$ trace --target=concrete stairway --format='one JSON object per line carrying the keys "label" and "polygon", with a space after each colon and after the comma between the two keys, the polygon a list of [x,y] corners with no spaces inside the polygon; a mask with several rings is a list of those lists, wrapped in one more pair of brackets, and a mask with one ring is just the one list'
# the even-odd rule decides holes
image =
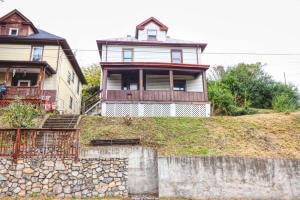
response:
{"label": "concrete stairway", "polygon": [[45,122],[42,127],[43,128],[76,128],[77,124],[79,120],[80,115],[51,115]]}

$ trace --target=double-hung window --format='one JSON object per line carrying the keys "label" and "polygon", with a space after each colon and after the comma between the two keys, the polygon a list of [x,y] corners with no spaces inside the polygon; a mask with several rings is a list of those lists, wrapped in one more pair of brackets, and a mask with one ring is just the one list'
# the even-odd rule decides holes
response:
{"label": "double-hung window", "polygon": [[10,28],[9,31],[9,35],[13,36],[17,36],[18,34],[18,28]]}
{"label": "double-hung window", "polygon": [[43,48],[44,47],[38,46],[33,46],[32,49],[31,60],[34,61],[40,61],[42,60]]}
{"label": "double-hung window", "polygon": [[157,30],[154,30],[150,29],[148,30],[147,31],[147,37],[148,35],[147,39],[150,40],[157,40]]}
{"label": "double-hung window", "polygon": [[182,50],[171,50],[171,59],[172,63],[182,63]]}
{"label": "double-hung window", "polygon": [[132,62],[133,60],[133,49],[123,49],[123,62]]}

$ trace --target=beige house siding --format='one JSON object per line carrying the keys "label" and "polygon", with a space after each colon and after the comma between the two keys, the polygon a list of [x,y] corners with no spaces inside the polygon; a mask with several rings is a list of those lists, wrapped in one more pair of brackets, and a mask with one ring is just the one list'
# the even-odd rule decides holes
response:
{"label": "beige house siding", "polygon": [[[62,109],[65,115],[66,114],[71,113],[78,114],[80,113],[81,101],[81,94],[82,86],[80,82],[80,89],[78,94],[77,91],[78,77],[76,74],[72,66],[63,51],[61,51],[58,67],[58,73],[56,74],[57,78],[57,100],[58,109]],[[68,83],[68,71],[71,75],[71,77],[72,77],[74,73],[74,81],[70,80],[70,83]],[[70,107],[70,97],[72,97],[72,107]]]}
{"label": "beige house siding", "polygon": [[32,45],[23,45],[5,44],[0,44],[0,60],[9,60],[26,61],[30,60],[31,46]]}
{"label": "beige house siding", "polygon": [[[41,89],[46,90],[57,90],[56,102],[57,108],[62,110],[64,114],[70,113],[79,114],[81,105],[81,97],[82,85],[79,79],[72,66],[61,47],[57,45],[33,45],[36,46],[44,46],[42,60],[47,62],[57,73],[51,76],[45,75],[45,79]],[[32,45],[20,45],[0,44],[0,60],[31,61],[31,51]],[[67,81],[68,75],[68,70],[72,76],[74,71],[74,82],[70,80],[70,85]],[[4,77],[5,72],[4,71],[0,73],[0,83]],[[72,108],[69,107],[70,97],[72,97],[73,101]],[[77,94],[77,86],[79,82],[79,91]],[[12,75],[10,73],[10,80]]]}

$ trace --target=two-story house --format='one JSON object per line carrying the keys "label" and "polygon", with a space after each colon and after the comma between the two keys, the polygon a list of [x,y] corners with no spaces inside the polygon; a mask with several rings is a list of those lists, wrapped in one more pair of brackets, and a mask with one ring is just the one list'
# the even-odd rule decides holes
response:
{"label": "two-story house", "polygon": [[33,23],[17,10],[14,10],[0,18],[0,87],[2,87],[0,99],[0,107],[3,107],[12,102],[17,95],[22,101],[37,104],[45,104],[45,109],[56,109],[64,113],[80,114],[82,84],[87,84],[82,72],[70,47],[65,39],[36,28]]}
{"label": "two-story house", "polygon": [[101,59],[100,65],[102,70],[101,97],[101,115],[106,116],[183,116],[206,117],[210,115],[210,105],[207,94],[206,75],[206,71],[210,66],[201,64],[201,55],[207,44],[181,40],[173,39],[167,36],[168,27],[153,17],[152,17],[136,26],[136,32],[135,37],[128,36],[123,38],[118,38],[103,40],[97,40],[98,47]]}

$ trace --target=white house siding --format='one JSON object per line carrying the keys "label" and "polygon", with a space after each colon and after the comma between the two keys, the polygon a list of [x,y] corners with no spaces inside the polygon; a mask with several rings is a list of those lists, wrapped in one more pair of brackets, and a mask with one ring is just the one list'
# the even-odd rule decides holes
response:
{"label": "white house siding", "polygon": [[149,39],[147,37],[148,35],[147,30],[157,30],[157,40],[160,41],[165,41],[166,39],[166,31],[161,31],[159,27],[155,23],[151,22],[145,26],[144,30],[139,30],[138,35],[138,39],[141,40],[145,40]]}
{"label": "white house siding", "polygon": [[[200,64],[198,63],[197,62],[197,53],[196,48],[184,47],[185,48],[167,47],[159,47],[137,46],[124,46],[126,45],[120,46],[108,45],[107,50],[107,56],[106,53],[106,48],[104,44],[103,46],[102,61],[105,62],[123,62],[122,53],[122,49],[126,48],[130,48],[133,49],[133,61],[136,62],[156,62],[171,63],[171,50],[174,49],[182,50],[183,54],[183,63],[196,64]],[[198,58],[200,62],[200,53],[198,52],[199,53]]]}
{"label": "white house siding", "polygon": [[187,91],[190,92],[203,92],[203,84],[202,75],[198,75],[196,78],[187,80],[186,85],[187,83]]}
{"label": "white house siding", "polygon": [[121,82],[122,78],[121,74],[112,74],[108,77],[107,78],[107,90],[121,90],[121,85],[122,87]]}
{"label": "white house siding", "polygon": [[170,83],[169,76],[167,75],[146,75],[146,90],[170,90]]}

